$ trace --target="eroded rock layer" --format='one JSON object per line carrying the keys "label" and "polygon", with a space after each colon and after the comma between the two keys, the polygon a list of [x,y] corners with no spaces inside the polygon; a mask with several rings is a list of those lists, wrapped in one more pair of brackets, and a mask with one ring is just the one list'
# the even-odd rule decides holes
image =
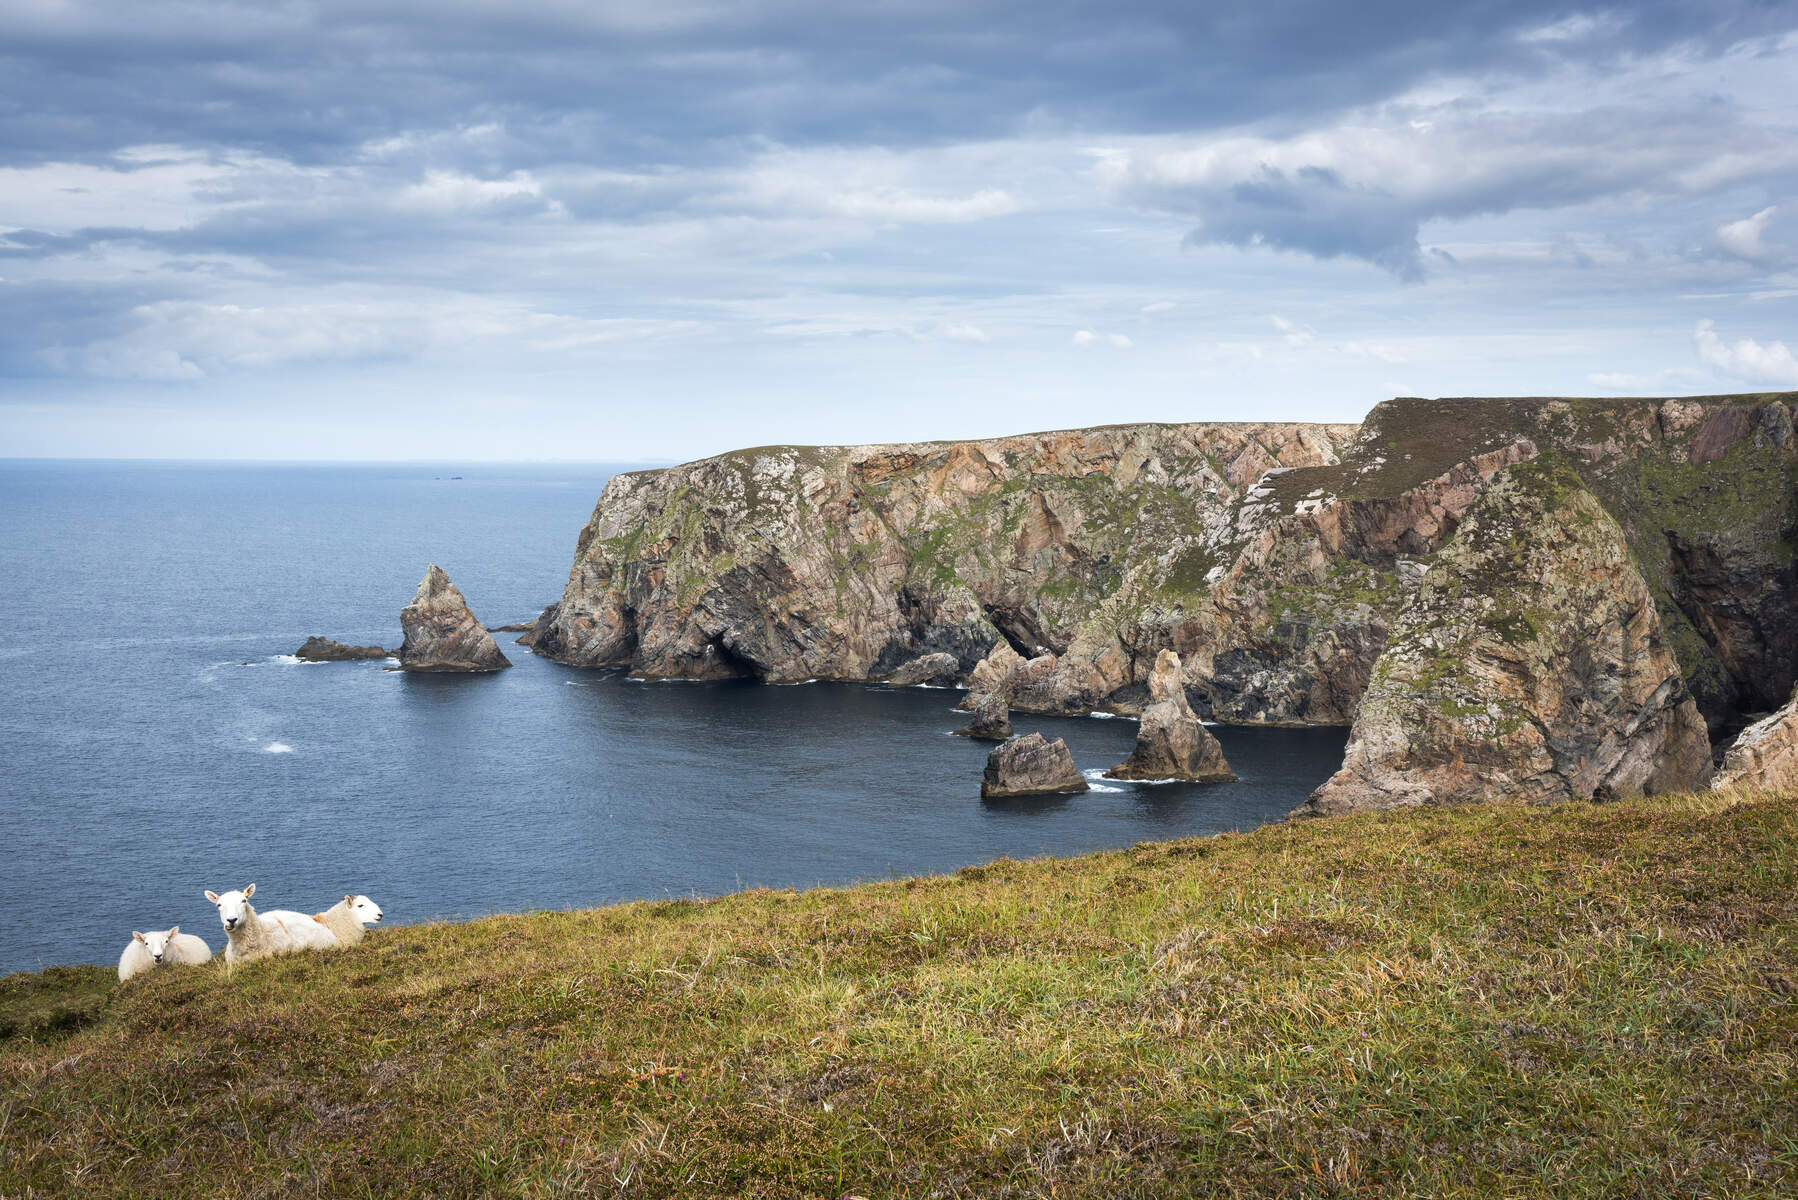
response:
{"label": "eroded rock layer", "polygon": [[1772,714],[1748,726],[1729,748],[1713,782],[1714,787],[1742,787],[1787,790],[1798,788],[1798,693],[1792,700]]}
{"label": "eroded rock layer", "polygon": [[1216,738],[1201,723],[1186,699],[1179,656],[1165,649],[1158,656],[1149,681],[1150,704],[1142,711],[1137,740],[1132,752],[1124,762],[1106,772],[1107,778],[1127,780],[1221,782],[1236,779]]}

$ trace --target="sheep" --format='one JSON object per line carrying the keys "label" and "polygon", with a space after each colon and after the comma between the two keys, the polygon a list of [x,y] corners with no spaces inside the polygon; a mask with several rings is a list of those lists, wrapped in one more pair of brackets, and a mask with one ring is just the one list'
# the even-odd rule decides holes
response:
{"label": "sheep", "polygon": [[380,922],[383,916],[381,908],[366,895],[346,894],[341,901],[323,912],[314,914],[314,919],[331,931],[342,945],[354,945],[365,937],[364,925]]}
{"label": "sheep", "polygon": [[158,967],[202,964],[210,960],[212,953],[207,943],[195,935],[180,933],[179,925],[164,931],[145,933],[135,931],[120,958],[118,972],[121,982]]}
{"label": "sheep", "polygon": [[273,954],[287,953],[309,948],[328,948],[338,944],[335,935],[311,917],[291,910],[273,910],[259,915],[248,902],[256,890],[253,883],[239,891],[231,891],[220,895],[211,891],[204,892],[206,898],[217,906],[227,937],[225,958],[228,965],[250,961]]}

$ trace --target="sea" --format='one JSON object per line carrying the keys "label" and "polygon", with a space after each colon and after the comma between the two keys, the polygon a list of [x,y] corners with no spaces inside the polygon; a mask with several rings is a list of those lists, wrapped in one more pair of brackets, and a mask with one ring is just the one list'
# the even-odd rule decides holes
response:
{"label": "sea", "polygon": [[640,682],[617,670],[579,670],[536,657],[497,634],[515,668],[487,675],[400,674],[388,661],[304,664],[291,654],[310,634],[393,648],[402,640],[398,616],[431,561],[443,566],[487,625],[527,621],[560,595],[581,529],[607,477],[627,464],[246,464],[0,460],[0,974],[116,959],[134,931],[179,926],[222,948],[222,932],[205,892],[256,885],[256,906],[317,912],[350,892],[373,896],[393,924],[718,894],[751,887],[806,888],[952,871],[999,857],[1058,856],[1257,826],[1283,817],[1340,763],[1345,730],[1215,728],[1239,782],[1207,785],[1110,783],[1096,777],[1130,752],[1137,725],[1125,718],[1014,716],[1017,730],[1064,738],[1094,786],[1085,795],[988,804],[978,794],[987,745],[956,737],[960,691],[854,683]]}

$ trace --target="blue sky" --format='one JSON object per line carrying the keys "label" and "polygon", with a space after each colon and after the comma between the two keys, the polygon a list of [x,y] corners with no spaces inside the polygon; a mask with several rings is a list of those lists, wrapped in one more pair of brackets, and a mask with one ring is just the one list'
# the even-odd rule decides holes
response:
{"label": "blue sky", "polygon": [[1677,394],[1798,387],[1798,3],[1692,2],[1597,7],[1529,1],[1175,3],[516,0],[11,0],[0,8],[0,456],[681,460],[741,445],[960,437],[1130,420],[1353,419],[1393,394]]}

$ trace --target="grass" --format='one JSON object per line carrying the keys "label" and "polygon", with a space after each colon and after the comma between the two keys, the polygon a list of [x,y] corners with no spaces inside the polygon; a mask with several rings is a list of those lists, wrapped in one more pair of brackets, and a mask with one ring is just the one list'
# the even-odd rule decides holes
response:
{"label": "grass", "polygon": [[[0,1196],[1095,1196],[1294,1195],[1737,1196],[1798,1194],[1798,799],[1764,795],[1687,797],[1546,808],[1499,804],[1312,821],[1058,861],[1000,861],[949,877],[378,930],[357,948],[223,968],[170,971],[105,991],[100,969],[64,969],[0,982]],[[80,1018],[50,1018],[65,998]]]}

